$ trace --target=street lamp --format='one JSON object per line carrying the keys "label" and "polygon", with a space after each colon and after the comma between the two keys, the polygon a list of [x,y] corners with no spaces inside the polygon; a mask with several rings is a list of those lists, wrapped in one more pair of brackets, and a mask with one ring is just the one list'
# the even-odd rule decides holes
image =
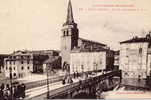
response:
{"label": "street lamp", "polygon": [[93,69],[96,74],[96,63],[94,61],[93,65]]}
{"label": "street lamp", "polygon": [[83,65],[81,65],[82,73],[82,78],[84,75],[84,69]]}
{"label": "street lamp", "polygon": [[13,100],[13,96],[12,85],[12,67],[9,67],[10,75],[10,90],[11,96],[11,100]]}
{"label": "street lamp", "polygon": [[98,73],[98,69],[97,66],[98,68],[98,63],[96,63],[96,74]]}
{"label": "street lamp", "polygon": [[47,72],[47,99],[49,99],[49,70],[48,72],[50,65],[49,67],[49,63],[47,63],[46,66],[47,70],[46,68]]}

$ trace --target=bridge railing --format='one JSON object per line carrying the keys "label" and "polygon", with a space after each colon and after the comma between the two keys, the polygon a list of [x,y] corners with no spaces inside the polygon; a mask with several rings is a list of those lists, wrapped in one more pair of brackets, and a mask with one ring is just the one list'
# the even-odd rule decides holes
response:
{"label": "bridge railing", "polygon": [[120,71],[115,71],[100,75],[99,76],[91,77],[85,80],[80,80],[79,82],[73,83],[66,85],[63,87],[53,90],[50,91],[50,98],[54,98],[58,96],[67,94],[72,92],[78,89],[86,87],[90,85],[91,85],[95,84],[98,80],[101,81],[102,81],[107,78],[109,77],[113,77],[116,76],[121,77],[121,71],[119,70]]}
{"label": "bridge railing", "polygon": [[[25,83],[26,87],[26,89],[28,89],[36,87],[42,86],[47,84],[47,79],[43,79],[45,80],[36,81],[27,83]],[[64,76],[58,76],[60,77],[55,77],[49,78],[48,82],[50,83],[48,84],[55,82],[61,81],[62,80]]]}

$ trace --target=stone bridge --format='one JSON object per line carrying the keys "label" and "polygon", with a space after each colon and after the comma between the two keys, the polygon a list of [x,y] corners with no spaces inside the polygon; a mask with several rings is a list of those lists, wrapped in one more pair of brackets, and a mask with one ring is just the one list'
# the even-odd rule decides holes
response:
{"label": "stone bridge", "polygon": [[[94,94],[96,98],[100,98],[100,93],[101,95],[102,91],[107,91],[105,90],[113,89],[116,85],[120,83],[122,77],[121,70],[116,71],[108,72],[106,73],[107,74],[97,75],[93,77],[91,77],[87,79],[79,81],[75,83],[70,84],[60,88],[53,90],[48,93],[50,93],[49,96],[50,99],[57,99],[61,98],[64,99],[62,98],[70,99],[74,98],[78,95],[82,93],[84,93],[90,95]],[[83,97],[82,99],[84,99]]]}

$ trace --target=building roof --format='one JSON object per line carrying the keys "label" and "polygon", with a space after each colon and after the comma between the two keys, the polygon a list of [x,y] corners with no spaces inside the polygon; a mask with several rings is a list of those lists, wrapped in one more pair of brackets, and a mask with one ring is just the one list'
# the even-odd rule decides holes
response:
{"label": "building roof", "polygon": [[15,51],[10,55],[23,55],[36,54],[52,54],[54,52],[58,53],[59,55],[60,51],[58,50],[36,50],[32,51],[28,50],[17,50],[19,51]]}
{"label": "building roof", "polygon": [[35,51],[30,51],[30,53],[35,54],[51,54],[55,52],[59,54],[61,52],[58,50],[33,50]]}
{"label": "building roof", "polygon": [[85,49],[77,47],[76,47],[70,52],[73,53],[83,53],[90,52],[91,53],[96,52],[100,52],[109,51],[107,50],[113,51],[111,50],[109,48],[107,49],[103,48],[88,50],[90,49]]}
{"label": "building roof", "polygon": [[97,44],[104,46],[106,46],[106,44],[105,44],[91,40],[80,38],[79,39],[86,42],[89,42]]}
{"label": "building roof", "polygon": [[44,64],[50,64],[59,59],[60,56],[55,56],[57,57],[48,57],[50,58],[46,60],[45,59]]}
{"label": "building roof", "polygon": [[24,55],[31,55],[30,51],[26,50],[23,51],[19,50],[18,51],[14,51],[10,56],[11,56]]}
{"label": "building roof", "polygon": [[[89,48],[85,48],[86,47],[80,46],[80,47],[75,47],[72,49],[71,53],[80,53],[81,52],[82,53],[83,52],[84,53],[84,52],[101,52],[101,51],[107,51],[108,50],[111,50],[107,47],[106,46],[108,46],[106,44],[100,43],[99,42],[93,41],[92,40],[84,39],[83,38],[79,38],[83,42],[86,43],[87,42],[87,43],[90,43],[89,45],[91,46]],[[95,43],[96,45],[101,45],[99,47],[95,47],[93,46]],[[105,48],[104,48],[105,47]]]}
{"label": "building roof", "polygon": [[120,50],[116,51],[114,51],[114,55],[119,55],[120,54]]}
{"label": "building roof", "polygon": [[150,39],[149,39],[145,37],[136,37],[132,38],[132,39],[120,42],[120,44],[125,43],[133,43],[146,42],[150,42]]}
{"label": "building roof", "polygon": [[0,59],[7,58],[9,55],[10,54],[0,54]]}

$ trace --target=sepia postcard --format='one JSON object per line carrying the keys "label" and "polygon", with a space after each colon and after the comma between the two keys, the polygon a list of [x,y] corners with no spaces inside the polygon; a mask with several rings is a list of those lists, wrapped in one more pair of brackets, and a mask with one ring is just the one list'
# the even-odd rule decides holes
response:
{"label": "sepia postcard", "polygon": [[61,99],[151,99],[151,0],[0,0],[0,100],[38,100]]}

